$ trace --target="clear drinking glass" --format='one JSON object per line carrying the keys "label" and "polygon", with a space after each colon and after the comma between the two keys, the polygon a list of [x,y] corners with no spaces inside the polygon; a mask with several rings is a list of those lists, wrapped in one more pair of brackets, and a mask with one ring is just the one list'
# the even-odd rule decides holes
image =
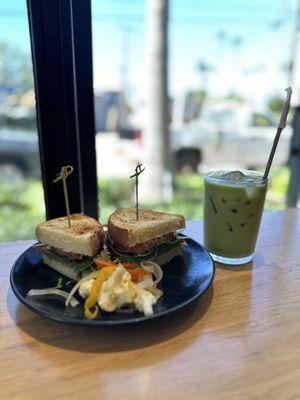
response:
{"label": "clear drinking glass", "polygon": [[210,252],[214,260],[226,264],[235,265],[244,264],[252,260],[255,248],[265,200],[268,183],[268,179],[263,180],[263,174],[259,172],[246,170],[239,171],[214,171],[206,173],[204,177],[204,241],[205,245]]}

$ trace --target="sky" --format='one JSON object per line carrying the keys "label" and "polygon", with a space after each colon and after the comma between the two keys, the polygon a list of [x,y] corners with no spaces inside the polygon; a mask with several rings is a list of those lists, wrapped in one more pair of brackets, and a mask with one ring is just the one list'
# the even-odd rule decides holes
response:
{"label": "sky", "polygon": [[[201,89],[205,85],[212,97],[223,96],[232,91],[261,104],[272,94],[284,94],[283,90],[289,83],[288,75],[282,68],[291,59],[293,33],[295,28],[296,0],[170,0],[169,35],[169,91],[172,97],[180,97],[189,90]],[[94,85],[95,90],[118,89],[122,86],[122,71],[127,70],[126,79],[127,92],[132,100],[141,99],[145,96],[148,76],[146,44],[147,40],[147,0],[92,0],[93,47]],[[7,41],[19,47],[24,51],[30,52],[28,25],[25,0],[0,0],[0,41]],[[212,67],[204,83],[197,68],[201,60]]]}

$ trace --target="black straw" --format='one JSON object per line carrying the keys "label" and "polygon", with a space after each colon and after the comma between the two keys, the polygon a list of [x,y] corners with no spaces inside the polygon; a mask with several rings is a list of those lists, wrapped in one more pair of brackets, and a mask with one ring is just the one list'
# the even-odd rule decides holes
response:
{"label": "black straw", "polygon": [[265,172],[263,176],[263,180],[267,180],[271,166],[273,161],[277,146],[281,133],[285,127],[288,114],[290,106],[290,102],[292,91],[291,86],[284,90],[288,93],[286,99],[282,112],[279,124],[277,130],[269,157],[266,167]]}

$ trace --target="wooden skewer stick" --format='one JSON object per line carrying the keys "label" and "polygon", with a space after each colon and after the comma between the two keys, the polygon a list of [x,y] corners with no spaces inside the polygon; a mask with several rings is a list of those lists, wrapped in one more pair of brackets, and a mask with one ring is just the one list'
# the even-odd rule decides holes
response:
{"label": "wooden skewer stick", "polygon": [[290,106],[290,101],[292,93],[292,89],[293,88],[289,87],[288,88],[284,90],[287,92],[287,95],[285,103],[282,112],[276,135],[274,139],[273,145],[268,160],[263,178],[263,180],[267,180],[268,176],[273,160],[277,146],[281,133],[285,127],[288,114]]}
{"label": "wooden skewer stick", "polygon": [[71,227],[71,223],[70,212],[68,195],[66,179],[69,175],[71,175],[73,171],[73,167],[71,166],[63,166],[60,172],[55,180],[53,180],[53,183],[56,183],[62,180],[63,184],[63,188],[65,203],[68,222],[69,227]]}
{"label": "wooden skewer stick", "polygon": [[145,166],[144,168],[142,168],[142,164],[138,164],[136,168],[135,169],[135,174],[131,175],[130,178],[136,177],[135,178],[135,186],[136,204],[136,220],[140,219],[139,218],[139,206],[138,189],[138,176],[145,170]]}

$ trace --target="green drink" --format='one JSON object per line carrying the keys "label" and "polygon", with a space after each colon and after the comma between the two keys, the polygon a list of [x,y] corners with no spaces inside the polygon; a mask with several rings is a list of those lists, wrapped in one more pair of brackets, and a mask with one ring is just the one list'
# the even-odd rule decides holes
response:
{"label": "green drink", "polygon": [[205,190],[204,205],[204,241],[205,245],[211,253],[214,260],[227,264],[237,265],[246,263],[252,260],[258,233],[266,195],[268,180],[264,180],[261,173],[253,171],[214,171],[207,173],[204,177],[204,186]]}

